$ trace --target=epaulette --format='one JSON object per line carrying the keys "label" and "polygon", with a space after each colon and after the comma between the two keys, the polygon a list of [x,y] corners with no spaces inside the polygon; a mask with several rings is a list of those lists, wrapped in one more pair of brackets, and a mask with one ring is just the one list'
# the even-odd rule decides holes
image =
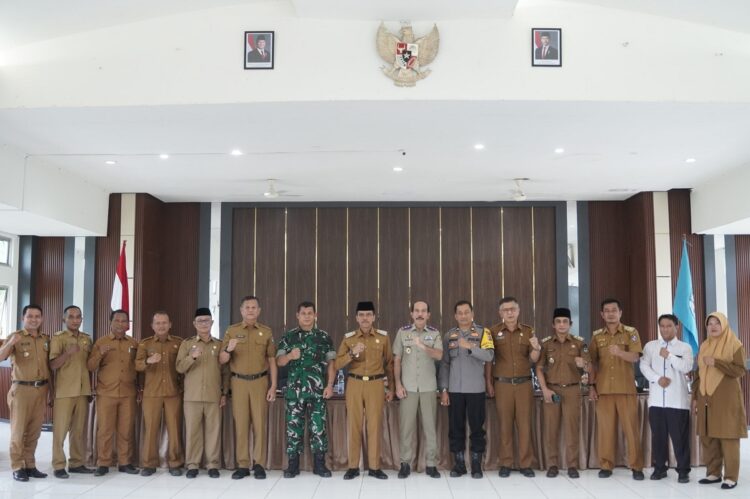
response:
{"label": "epaulette", "polygon": [[271,330],[270,326],[258,322],[254,325],[259,329],[264,329],[269,331]]}
{"label": "epaulette", "polygon": [[432,331],[438,331],[438,329],[432,326],[428,325],[426,325],[425,329]]}
{"label": "epaulette", "polygon": [[636,330],[635,328],[631,326],[623,325],[626,332],[631,333],[635,331]]}
{"label": "epaulette", "polygon": [[155,336],[151,336],[151,337],[146,338],[142,340],[141,339],[141,343],[143,343],[151,341],[155,338]]}
{"label": "epaulette", "polygon": [[54,336],[56,336],[60,335],[66,332],[63,330],[61,331],[56,332],[55,331]]}
{"label": "epaulette", "polygon": [[583,337],[575,335],[572,335],[572,337],[579,341],[583,342],[585,341]]}
{"label": "epaulette", "polygon": [[376,331],[380,334],[384,336],[386,336],[388,335],[387,331],[378,329]]}
{"label": "epaulette", "polygon": [[599,329],[593,332],[593,336],[595,336],[603,333],[606,330],[603,328],[601,329]]}
{"label": "epaulette", "polygon": [[545,343],[552,339],[552,336],[549,336],[545,338],[542,341],[542,343]]}
{"label": "epaulette", "polygon": [[404,330],[408,329],[412,329],[414,327],[412,323],[405,325],[400,327],[399,329]]}
{"label": "epaulette", "polygon": [[345,334],[344,336],[345,338],[349,338],[353,336],[358,332],[356,331],[352,331],[350,332]]}
{"label": "epaulette", "polygon": [[521,327],[524,327],[530,329],[533,333],[534,329],[533,326],[527,325],[528,324],[519,323],[520,328]]}

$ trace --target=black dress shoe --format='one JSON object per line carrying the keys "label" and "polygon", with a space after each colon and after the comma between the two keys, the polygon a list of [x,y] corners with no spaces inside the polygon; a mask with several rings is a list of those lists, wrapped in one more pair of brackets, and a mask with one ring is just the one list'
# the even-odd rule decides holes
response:
{"label": "black dress shoe", "polygon": [[707,477],[702,479],[701,479],[697,482],[700,484],[713,484],[718,483],[722,481],[721,477],[716,477],[718,478],[712,479]]}
{"label": "black dress shoe", "polygon": [[212,468],[208,470],[208,476],[211,478],[220,478],[220,474],[219,470],[215,468]]}
{"label": "black dress shoe", "polygon": [[410,465],[407,463],[401,463],[399,472],[398,473],[398,477],[399,479],[403,479],[407,478],[410,474]]}
{"label": "black dress shoe", "polygon": [[721,489],[725,489],[726,490],[735,488],[737,486],[737,482],[731,483],[732,484],[725,482],[721,484]]}
{"label": "black dress shoe", "polygon": [[440,473],[435,466],[429,466],[425,468],[425,473],[426,475],[431,477],[432,478],[441,478],[441,474]]}
{"label": "black dress shoe", "polygon": [[569,467],[567,473],[570,479],[571,478],[576,479],[580,477],[578,470],[574,467]]}
{"label": "black dress shoe", "polygon": [[26,468],[25,470],[29,478],[36,478],[40,479],[45,478],[48,476],[47,474],[42,472],[36,468],[35,467],[31,468]]}
{"label": "black dress shoe", "polygon": [[65,469],[56,469],[58,470],[54,470],[53,474],[56,478],[65,479],[69,478],[69,474],[67,473]]}
{"label": "black dress shoe", "polygon": [[186,478],[191,479],[195,478],[198,476],[199,470],[197,469],[188,469],[186,473]]}
{"label": "black dress shoe", "polygon": [[547,471],[546,476],[552,478],[557,477],[559,473],[558,467],[556,466],[551,466]]}
{"label": "black dress shoe", "polygon": [[109,471],[109,467],[103,466],[98,466],[94,472],[94,476],[102,476],[108,473]]}
{"label": "black dress shoe", "polygon": [[370,469],[369,471],[368,469],[368,476],[374,477],[378,479],[388,479],[388,475],[386,475],[383,471],[379,469],[375,470]]}
{"label": "black dress shoe", "polygon": [[688,483],[690,482],[689,475],[688,473],[680,473],[678,477],[678,482],[681,483]]}
{"label": "black dress shoe", "polygon": [[257,479],[264,479],[266,478],[266,474],[265,470],[262,465],[258,464],[255,464],[252,469],[253,470],[254,478]]}
{"label": "black dress shoe", "polygon": [[667,478],[667,472],[665,471],[659,471],[655,470],[650,476],[650,480],[660,480],[666,478]]}
{"label": "black dress shoe", "polygon": [[642,470],[633,470],[632,473],[632,478],[637,481],[641,481],[645,479],[645,476]]}
{"label": "black dress shoe", "polygon": [[602,469],[598,472],[598,477],[601,478],[608,478],[612,476],[612,470]]}
{"label": "black dress shoe", "polygon": [[95,472],[95,470],[94,469],[88,468],[82,465],[81,466],[69,468],[67,472],[72,473],[91,474]]}
{"label": "black dress shoe", "polygon": [[523,476],[528,477],[530,478],[535,476],[535,472],[530,468],[522,468],[521,467],[520,472]]}
{"label": "black dress shoe", "polygon": [[140,475],[145,477],[153,475],[156,471],[156,469],[154,468],[146,467],[141,470]]}
{"label": "black dress shoe", "polygon": [[118,471],[121,472],[128,474],[138,474],[139,470],[131,464],[125,464],[127,465],[122,465],[118,466]]}
{"label": "black dress shoe", "polygon": [[250,471],[249,468],[237,468],[230,477],[235,480],[242,479],[250,475]]}
{"label": "black dress shoe", "polygon": [[346,480],[350,480],[358,476],[359,476],[360,473],[358,468],[349,468],[345,473],[343,479]]}
{"label": "black dress shoe", "polygon": [[14,470],[13,473],[13,479],[17,481],[24,482],[28,482],[29,480],[28,474],[27,474],[25,469],[21,468],[22,469]]}
{"label": "black dress shoe", "polygon": [[181,476],[182,474],[182,468],[169,468],[169,474],[172,476]]}
{"label": "black dress shoe", "polygon": [[510,476],[510,472],[511,472],[510,468],[505,466],[501,466],[498,473],[500,477],[504,477],[502,478],[508,477]]}

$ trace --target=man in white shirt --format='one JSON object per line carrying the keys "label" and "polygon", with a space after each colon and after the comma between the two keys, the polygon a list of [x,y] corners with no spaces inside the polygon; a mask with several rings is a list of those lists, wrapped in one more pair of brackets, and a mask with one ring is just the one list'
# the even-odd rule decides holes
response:
{"label": "man in white shirt", "polygon": [[686,376],[693,368],[693,353],[690,345],[677,339],[679,324],[677,317],[671,314],[660,315],[658,322],[661,338],[646,344],[640,362],[640,370],[650,383],[648,404],[649,408],[649,419],[652,435],[652,456],[654,471],[650,477],[651,480],[659,480],[667,476],[669,453],[668,438],[671,438],[677,462],[678,482],[683,483],[689,482],[690,463],[690,397]]}

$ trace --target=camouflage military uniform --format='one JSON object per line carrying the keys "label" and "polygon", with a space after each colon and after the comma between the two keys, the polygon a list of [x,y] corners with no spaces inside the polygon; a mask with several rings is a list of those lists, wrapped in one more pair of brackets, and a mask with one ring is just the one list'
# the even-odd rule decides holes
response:
{"label": "camouflage military uniform", "polygon": [[277,357],[287,354],[295,348],[299,348],[301,353],[300,359],[290,361],[288,365],[288,375],[285,396],[286,403],[287,451],[288,455],[301,454],[305,428],[305,414],[310,408],[310,444],[313,452],[326,452],[328,447],[326,432],[326,403],[323,397],[326,379],[326,364],[337,357],[331,338],[325,331],[315,328],[307,332],[298,327],[286,332],[278,344]]}

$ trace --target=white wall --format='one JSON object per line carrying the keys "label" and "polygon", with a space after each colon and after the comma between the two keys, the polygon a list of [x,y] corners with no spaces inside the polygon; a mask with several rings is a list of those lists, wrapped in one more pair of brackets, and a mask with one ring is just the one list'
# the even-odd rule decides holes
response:
{"label": "white wall", "polygon": [[692,228],[693,232],[698,233],[731,234],[750,234],[750,197],[747,192],[750,185],[750,168],[745,165],[708,180],[694,189],[691,194],[691,206]]}

